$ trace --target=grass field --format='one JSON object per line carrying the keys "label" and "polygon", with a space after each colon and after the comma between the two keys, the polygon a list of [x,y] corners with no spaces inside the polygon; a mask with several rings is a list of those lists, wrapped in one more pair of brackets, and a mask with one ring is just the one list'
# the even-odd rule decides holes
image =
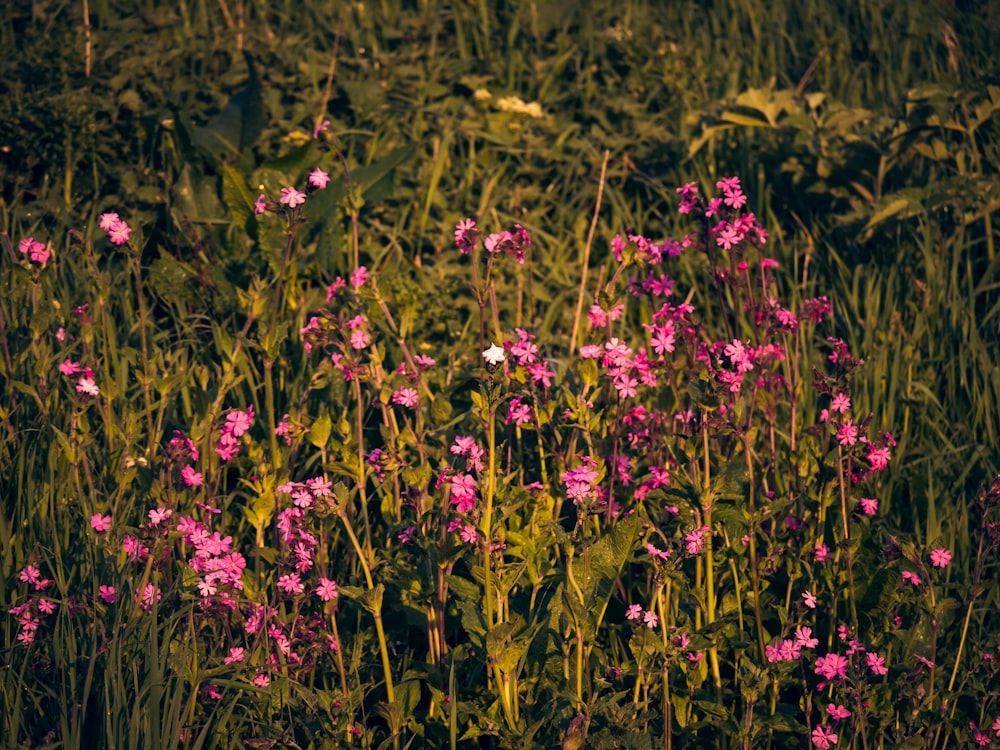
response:
{"label": "grass field", "polygon": [[315,2],[16,2],[0,21],[4,55],[0,80],[0,559],[0,746],[9,748],[660,747],[938,748],[1000,744],[997,554],[1000,537],[1000,272],[994,216],[1000,203],[1000,78],[992,44],[1000,35],[1000,10],[991,2],[509,2]]}

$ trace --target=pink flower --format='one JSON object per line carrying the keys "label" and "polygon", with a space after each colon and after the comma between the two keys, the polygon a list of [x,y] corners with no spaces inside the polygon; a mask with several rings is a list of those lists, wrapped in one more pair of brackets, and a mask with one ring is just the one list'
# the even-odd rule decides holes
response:
{"label": "pink flower", "polygon": [[812,637],[812,632],[810,627],[801,627],[796,630],[795,637],[796,642],[800,647],[807,648],[815,648],[818,644],[818,639]]}
{"label": "pink flower", "polygon": [[705,539],[705,535],[711,531],[708,527],[704,526],[695,529],[688,533],[684,536],[686,552],[690,555],[695,555],[701,552]]}
{"label": "pink flower", "polygon": [[952,557],[951,551],[945,548],[936,548],[930,552],[930,558],[933,566],[943,568],[948,566]]}
{"label": "pink flower", "polygon": [[228,656],[224,658],[224,664],[230,664],[243,661],[245,657],[245,649],[241,647],[232,647]]}
{"label": "pink flower", "polygon": [[658,615],[651,611],[646,611],[643,615],[643,620],[648,628],[653,629],[658,625],[659,621]]}
{"label": "pink flower", "polygon": [[654,559],[658,559],[662,561],[668,561],[670,557],[670,550],[662,551],[660,550],[652,544],[646,544],[646,552],[651,555]]}
{"label": "pink flower", "polygon": [[874,516],[878,509],[878,501],[874,498],[861,498],[859,502],[865,515]]}
{"label": "pink flower", "polygon": [[280,202],[287,205],[291,208],[294,208],[304,203],[307,197],[305,193],[298,191],[293,187],[281,188],[282,195]]}
{"label": "pink flower", "polygon": [[51,254],[46,245],[33,239],[32,237],[25,237],[19,244],[19,252],[29,255],[30,261],[45,265]]}
{"label": "pink flower", "polygon": [[817,544],[815,548],[815,560],[819,563],[825,563],[829,558],[830,551],[828,546],[824,544]]}
{"label": "pink flower", "polygon": [[391,399],[394,404],[410,408],[416,408],[419,402],[418,396],[418,392],[412,388],[404,387],[393,393]]}
{"label": "pink flower", "polygon": [[365,266],[360,266],[351,273],[350,280],[352,286],[356,288],[362,287],[370,278],[370,274]]}
{"label": "pink flower", "polygon": [[832,680],[838,677],[845,677],[848,661],[846,657],[835,654],[828,654],[827,656],[818,658],[815,665],[815,672],[827,679]]}
{"label": "pink flower", "polygon": [[812,744],[820,750],[826,750],[837,743],[838,739],[838,735],[824,725],[816,727],[812,733]]}
{"label": "pink flower", "polygon": [[847,419],[837,433],[837,437],[838,443],[842,446],[852,446],[856,444],[858,440],[858,429],[857,425],[852,424],[851,420]]}
{"label": "pink flower", "polygon": [[265,688],[269,686],[270,682],[270,677],[266,674],[262,672],[257,674],[253,679],[253,684],[260,688]]}
{"label": "pink flower", "polygon": [[99,533],[107,531],[111,527],[112,521],[111,515],[103,516],[98,512],[91,517],[90,522],[93,529]]}
{"label": "pink flower", "polygon": [[319,580],[320,582],[316,589],[316,593],[322,601],[326,602],[337,598],[339,595],[337,584],[332,580],[322,577]]}
{"label": "pink flower", "polygon": [[182,479],[186,485],[191,487],[200,486],[203,484],[203,476],[200,472],[196,472],[192,466],[187,465],[182,468],[180,473]]}
{"label": "pink flower", "polygon": [[889,447],[885,446],[879,447],[871,446],[867,458],[873,470],[878,471],[884,471],[886,468],[891,457],[891,453]]}
{"label": "pink flower", "polygon": [[850,397],[843,393],[838,393],[833,399],[830,406],[829,411],[845,414],[850,410],[851,404]]}
{"label": "pink flower", "polygon": [[851,712],[847,708],[842,705],[836,705],[831,703],[826,706],[826,712],[835,720],[839,720],[848,718],[851,716]]}
{"label": "pink flower", "polygon": [[246,433],[250,427],[254,418],[254,412],[252,404],[246,411],[233,410],[227,416],[226,424],[222,428],[223,433],[228,434],[234,437],[239,437]]}
{"label": "pink flower", "polygon": [[267,208],[267,199],[265,194],[261,193],[258,197],[254,204],[254,215],[260,215],[266,212]]}
{"label": "pink flower", "polygon": [[627,608],[626,613],[626,619],[632,620],[639,619],[642,615],[642,607],[638,604],[632,604]]}
{"label": "pink flower", "polygon": [[59,372],[65,376],[69,377],[82,371],[82,367],[79,363],[71,361],[70,359],[67,359],[58,365]]}
{"label": "pink flower", "polygon": [[466,524],[461,527],[459,535],[462,541],[471,544],[476,542],[478,538],[478,532],[474,525]]}
{"label": "pink flower", "polygon": [[304,587],[301,581],[298,573],[292,573],[280,577],[276,585],[287,594],[292,595],[300,594],[304,591]]}
{"label": "pink flower", "polygon": [[808,608],[815,609],[817,601],[816,597],[809,591],[805,591],[802,595],[805,604]]}
{"label": "pink flower", "polygon": [[118,214],[114,212],[103,213],[99,218],[99,226],[102,231],[108,232],[121,221]]}
{"label": "pink flower", "polygon": [[109,604],[114,603],[117,597],[117,593],[114,587],[106,585],[100,585],[98,595],[103,601]]}
{"label": "pink flower", "polygon": [[468,254],[475,246],[478,240],[478,231],[476,228],[476,222],[470,218],[466,218],[459,222],[456,226],[454,234],[456,247],[457,246],[461,254]]}
{"label": "pink flower", "polygon": [[155,509],[152,509],[147,513],[150,520],[150,526],[155,527],[172,515],[173,511],[168,508],[159,508]]}
{"label": "pink flower", "polygon": [[310,173],[308,178],[309,184],[318,189],[324,189],[328,184],[330,180],[329,174],[320,168],[317,168]]}
{"label": "pink flower", "polygon": [[120,220],[107,230],[111,242],[116,245],[123,245],[127,243],[130,237],[131,229],[129,225],[124,220]]}
{"label": "pink flower", "polygon": [[920,586],[922,583],[921,579],[914,573],[911,571],[903,571],[901,574],[903,580],[910,582],[914,586]]}
{"label": "pink flower", "polygon": [[883,657],[879,657],[876,652],[870,652],[866,654],[866,661],[867,665],[874,675],[883,675],[887,674],[888,670],[885,664],[885,660]]}
{"label": "pink flower", "polygon": [[76,391],[82,394],[90,396],[95,396],[99,395],[100,391],[92,376],[84,376],[79,379],[76,385]]}

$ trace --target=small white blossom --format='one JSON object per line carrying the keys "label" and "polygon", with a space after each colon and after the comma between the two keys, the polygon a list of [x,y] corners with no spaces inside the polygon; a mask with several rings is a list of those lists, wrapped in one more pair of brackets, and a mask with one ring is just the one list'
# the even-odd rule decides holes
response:
{"label": "small white blossom", "polygon": [[489,366],[496,366],[503,362],[505,359],[504,349],[491,342],[491,346],[482,352],[484,358]]}

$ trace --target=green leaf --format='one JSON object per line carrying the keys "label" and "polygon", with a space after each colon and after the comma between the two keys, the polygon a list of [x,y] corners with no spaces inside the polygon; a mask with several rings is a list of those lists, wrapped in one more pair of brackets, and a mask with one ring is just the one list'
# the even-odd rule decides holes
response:
{"label": "green leaf", "polygon": [[324,414],[313,422],[309,435],[310,442],[316,447],[322,449],[326,444],[330,436],[332,429],[332,420],[329,416]]}

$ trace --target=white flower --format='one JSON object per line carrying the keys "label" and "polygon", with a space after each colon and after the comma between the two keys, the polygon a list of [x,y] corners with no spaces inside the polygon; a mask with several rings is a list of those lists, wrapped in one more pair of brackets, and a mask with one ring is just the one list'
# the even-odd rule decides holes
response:
{"label": "white flower", "polygon": [[505,359],[504,349],[491,342],[491,346],[482,352],[484,358],[489,366],[496,366],[503,362]]}

